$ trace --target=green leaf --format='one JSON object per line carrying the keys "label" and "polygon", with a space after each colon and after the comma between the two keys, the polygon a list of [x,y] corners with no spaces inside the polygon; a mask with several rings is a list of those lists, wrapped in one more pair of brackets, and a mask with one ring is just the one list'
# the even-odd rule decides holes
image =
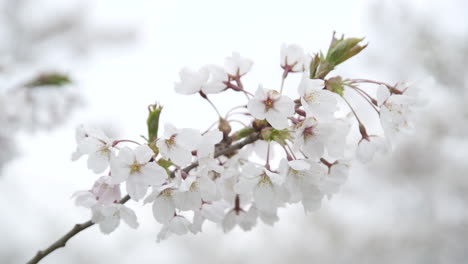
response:
{"label": "green leaf", "polygon": [[36,78],[25,84],[26,87],[31,88],[42,86],[62,86],[71,83],[71,79],[66,75],[61,73],[55,72],[51,73],[44,73],[36,77]]}

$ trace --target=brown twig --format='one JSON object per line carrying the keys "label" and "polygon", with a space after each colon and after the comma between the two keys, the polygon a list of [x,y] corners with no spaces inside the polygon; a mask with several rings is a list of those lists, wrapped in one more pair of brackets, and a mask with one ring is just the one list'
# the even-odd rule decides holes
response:
{"label": "brown twig", "polygon": [[[37,254],[26,264],[35,264],[48,255],[54,251],[65,246],[69,239],[70,239],[82,231],[94,225],[94,224],[91,220],[88,221],[80,224],[76,224],[72,229],[59,239],[48,247],[46,249],[38,251]],[[240,149],[249,144],[254,142],[260,138],[260,133],[254,133],[243,140],[226,148],[217,150],[214,156],[216,158],[220,156],[233,153],[235,151]],[[195,162],[183,169],[187,173],[191,170],[198,166],[198,162]],[[119,203],[123,204],[127,202],[130,198],[128,194],[120,200]]]}

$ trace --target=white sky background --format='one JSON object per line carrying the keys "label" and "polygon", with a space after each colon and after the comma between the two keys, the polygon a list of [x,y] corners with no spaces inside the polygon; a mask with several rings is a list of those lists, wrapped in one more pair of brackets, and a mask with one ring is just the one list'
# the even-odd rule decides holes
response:
{"label": "white sky background", "polygon": [[[235,51],[254,60],[253,72],[246,77],[247,90],[254,92],[260,82],[268,88],[278,88],[280,84],[279,50],[282,43],[298,43],[310,52],[327,49],[333,30],[351,37],[366,36],[371,45],[366,49],[373,49],[374,45],[386,45],[371,37],[375,32],[369,22],[366,7],[370,1],[179,1],[109,1],[89,2],[96,23],[108,24],[112,22],[135,25],[138,29],[139,37],[136,44],[123,49],[99,50],[92,60],[83,63],[57,62],[68,69],[83,92],[87,105],[67,123],[56,131],[20,136],[23,155],[9,164],[0,179],[0,248],[0,263],[4,254],[19,264],[32,257],[36,250],[44,247],[69,230],[74,223],[85,221],[90,217],[87,210],[75,207],[70,197],[73,192],[90,188],[97,176],[86,168],[85,160],[75,163],[70,162],[70,155],[74,148],[74,127],[80,123],[103,124],[118,128],[119,137],[137,140],[146,133],[145,123],[148,104],[158,101],[165,106],[161,124],[169,121],[179,127],[192,127],[204,130],[216,119],[216,115],[207,103],[197,96],[185,96],[174,93],[173,85],[182,66],[197,68],[207,63],[222,64],[225,57]],[[151,207],[129,202],[139,217],[140,228],[134,231],[123,224],[113,234],[104,236],[94,226],[73,238],[66,246],[44,259],[42,263],[154,263],[175,263],[202,259],[199,255],[209,256],[204,259],[214,263],[259,262],[281,252],[285,257],[303,247],[304,255],[291,256],[302,262],[331,243],[321,230],[305,224],[321,220],[320,212],[307,216],[296,206],[280,210],[280,221],[272,228],[261,223],[253,231],[245,233],[238,230],[225,235],[221,230],[206,225],[204,234],[173,237],[159,244],[154,243],[160,227],[152,217]],[[338,217],[334,220],[340,228],[364,229],[363,234],[394,220],[395,216],[378,209],[386,204],[372,202],[354,203],[346,198],[353,193],[345,191],[329,202],[324,202],[326,214]],[[339,67],[339,72],[349,77],[363,77],[396,78],[390,73],[386,75],[377,69],[371,72],[363,63],[369,59],[366,51]],[[214,102],[223,113],[232,106],[245,103],[241,94],[213,96]],[[417,6],[423,12],[429,9],[446,7],[433,1],[412,1],[409,5]],[[357,172],[348,180],[348,191],[360,184],[373,184],[365,181]],[[441,10],[441,20],[456,32],[451,20]],[[285,83],[292,95],[296,88],[295,77]],[[61,1],[47,0],[51,5]],[[396,48],[387,52],[398,52]],[[340,243],[337,238],[337,251]]]}

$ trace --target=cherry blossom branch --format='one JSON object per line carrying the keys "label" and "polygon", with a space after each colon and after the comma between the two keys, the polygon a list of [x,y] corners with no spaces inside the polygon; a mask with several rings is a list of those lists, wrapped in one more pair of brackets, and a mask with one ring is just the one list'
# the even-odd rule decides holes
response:
{"label": "cherry blossom branch", "polygon": [[[66,246],[67,241],[82,231],[94,225],[96,223],[94,223],[90,220],[89,220],[85,222],[80,224],[76,224],[72,229],[59,239],[47,248],[43,250],[38,251],[36,255],[29,261],[28,260],[27,264],[33,264],[37,263],[46,256],[58,249]],[[119,202],[120,204],[124,204],[125,203],[130,199],[129,195],[124,196]]]}
{"label": "cherry blossom branch", "polygon": [[[82,231],[96,224],[89,220],[85,222],[80,224],[76,224],[72,229],[59,239],[48,247],[46,249],[38,251],[37,254],[26,264],[35,264],[48,255],[54,251],[60,248],[65,247],[67,242],[73,237]],[[247,145],[252,143],[259,139],[260,139],[260,133],[254,133],[247,137],[243,140],[237,143],[225,148],[221,148],[217,149],[214,155],[215,159],[216,158],[223,155],[234,153],[233,152],[242,148]],[[198,162],[195,162],[183,169],[187,173],[198,166]],[[130,201],[130,197],[128,194],[119,201],[120,204],[125,204],[129,199]]]}

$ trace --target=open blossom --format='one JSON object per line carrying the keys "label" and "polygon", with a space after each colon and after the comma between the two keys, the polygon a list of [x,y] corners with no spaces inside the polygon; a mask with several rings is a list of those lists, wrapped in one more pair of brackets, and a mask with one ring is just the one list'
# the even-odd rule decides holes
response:
{"label": "open blossom", "polygon": [[157,238],[157,242],[159,242],[168,238],[171,234],[182,235],[186,234],[191,231],[191,224],[184,216],[178,215],[176,215],[172,217],[170,221],[165,224],[164,225],[161,230],[158,234]]}
{"label": "open blossom", "polygon": [[92,208],[93,214],[91,221],[98,224],[101,231],[106,234],[113,232],[119,225],[121,219],[129,226],[133,228],[137,228],[139,226],[136,215],[134,211],[122,204],[117,203],[106,206],[102,206],[102,208],[94,207]]}
{"label": "open blossom", "polygon": [[75,195],[75,203],[79,206],[90,208],[92,213],[92,222],[98,224],[101,231],[106,234],[110,233],[118,227],[120,223],[120,219],[124,220],[131,228],[138,228],[138,222],[135,213],[130,209],[122,204],[117,203],[121,198],[120,186],[117,184],[112,184],[110,176],[102,176],[96,181],[91,190],[78,192]]}
{"label": "open blossom", "polygon": [[174,183],[169,183],[171,184],[164,185],[158,188],[144,200],[145,204],[153,201],[152,208],[154,217],[158,222],[163,224],[167,223],[172,219],[176,212],[176,208],[174,200],[174,194],[177,187]]}
{"label": "open blossom", "polygon": [[72,160],[76,160],[84,155],[88,155],[87,165],[89,169],[96,173],[101,173],[105,171],[109,165],[110,160],[114,155],[113,140],[105,135],[102,131],[98,129],[94,129],[86,128],[84,126],[80,126],[76,128],[76,135],[77,147],[76,151],[72,155]]}
{"label": "open blossom", "polygon": [[204,176],[199,177],[195,175],[188,175],[185,179],[181,179],[181,182],[177,192],[175,193],[174,198],[175,203],[177,208],[181,210],[197,210],[201,208],[202,202],[214,201],[218,199],[219,197],[216,184],[208,177]]}
{"label": "open blossom", "polygon": [[253,64],[253,61],[249,59],[240,56],[240,54],[236,52],[232,52],[232,56],[226,58],[224,63],[224,67],[227,74],[233,78],[239,77],[244,75],[248,72],[249,72]]}
{"label": "open blossom", "polygon": [[183,68],[180,73],[181,82],[175,83],[175,91],[178,93],[187,95],[194,94],[200,92],[207,94],[218,93],[223,91],[227,87],[225,83],[228,81],[228,76],[224,69],[218,66],[214,65],[205,65],[198,71],[194,71],[188,68]]}
{"label": "open blossom", "polygon": [[126,182],[126,188],[128,193],[132,199],[137,200],[143,198],[146,194],[147,190],[150,185],[161,185],[167,180],[167,174],[165,170],[155,162],[150,161],[154,154],[152,150],[146,145],[140,145],[135,150],[125,147],[120,151],[118,157],[112,160],[111,165],[112,181],[116,183]]}
{"label": "open blossom", "polygon": [[296,150],[302,150],[306,156],[310,158],[318,158],[323,155],[328,138],[332,131],[332,129],[325,124],[320,123],[314,118],[307,118],[301,122],[296,130],[293,148]]}
{"label": "open blossom", "polygon": [[283,44],[281,47],[280,56],[280,61],[281,67],[289,72],[300,72],[304,71],[305,67],[306,56],[302,47],[296,44],[291,44],[287,45]]}
{"label": "open blossom", "polygon": [[356,151],[356,156],[361,162],[366,163],[371,161],[376,153],[381,152],[385,152],[387,149],[386,143],[384,139],[378,136],[373,135],[364,137],[359,141]]}
{"label": "open blossom", "polygon": [[310,79],[305,72],[298,88],[299,95],[301,96],[301,103],[308,116],[313,116],[318,118],[327,119],[331,118],[337,109],[337,101],[334,94],[328,90],[324,90],[325,84],[323,80],[319,79]]}
{"label": "open blossom", "polygon": [[165,125],[164,138],[160,138],[157,143],[157,147],[158,147],[161,154],[165,159],[169,159],[175,164],[181,166],[185,166],[192,162],[192,151],[196,149],[199,145],[201,140],[201,134],[197,131],[193,129],[178,129],[169,123]]}
{"label": "open blossom", "polygon": [[274,90],[265,89],[261,87],[259,87],[256,92],[255,97],[251,99],[248,103],[247,107],[250,113],[256,118],[261,120],[265,119],[276,129],[283,129],[289,127],[288,121],[288,117],[294,114],[294,102],[288,97],[280,94]]}
{"label": "open blossom", "polygon": [[304,207],[305,212],[309,212],[318,209],[320,206],[323,195],[319,188],[320,181],[326,173],[325,168],[316,162],[309,160],[297,160],[287,161],[283,159],[280,164],[280,171],[285,177],[285,182],[284,184],[289,196],[289,203],[295,203],[301,201]]}
{"label": "open blossom", "polygon": [[201,68],[198,72],[188,68],[183,68],[179,73],[181,81],[175,84],[175,91],[178,93],[187,95],[197,93],[201,90],[202,86],[207,82],[209,77],[209,71],[205,68]]}
{"label": "open blossom", "polygon": [[259,168],[249,162],[243,169],[243,175],[239,180],[239,182],[233,187],[238,194],[242,194],[252,192],[254,201],[257,209],[261,211],[273,213],[282,202],[282,198],[284,197],[284,191],[281,186],[284,181],[284,176],[270,171],[264,168]]}
{"label": "open blossom", "polygon": [[334,163],[330,166],[328,173],[322,180],[320,184],[320,190],[331,199],[332,195],[337,193],[341,187],[346,181],[348,177],[350,165],[347,161],[343,160],[339,160]]}
{"label": "open blossom", "polygon": [[252,229],[256,224],[257,219],[258,215],[256,208],[252,206],[247,212],[241,209],[233,209],[228,212],[224,218],[222,225],[223,231],[226,233],[230,231],[237,225],[244,231],[248,231]]}
{"label": "open blossom", "polygon": [[223,137],[223,136],[222,132],[218,130],[220,129],[216,129],[208,132],[203,135],[198,146],[197,151],[197,155],[199,158],[208,157],[213,157],[213,156],[215,152],[215,145],[221,141]]}
{"label": "open blossom", "polygon": [[202,84],[201,91],[206,94],[210,94],[219,93],[225,90],[227,87],[226,83],[230,80],[228,75],[222,67],[214,65],[207,65],[204,67],[208,70],[209,74],[209,77],[206,83]]}
{"label": "open blossom", "polygon": [[382,85],[378,88],[377,95],[378,102],[381,107],[380,112],[380,120],[386,136],[390,139],[392,139],[398,134],[403,131],[408,130],[411,128],[410,116],[417,101],[407,91],[408,88],[405,83],[399,83],[396,88],[404,92],[401,94],[391,94],[388,88]]}

